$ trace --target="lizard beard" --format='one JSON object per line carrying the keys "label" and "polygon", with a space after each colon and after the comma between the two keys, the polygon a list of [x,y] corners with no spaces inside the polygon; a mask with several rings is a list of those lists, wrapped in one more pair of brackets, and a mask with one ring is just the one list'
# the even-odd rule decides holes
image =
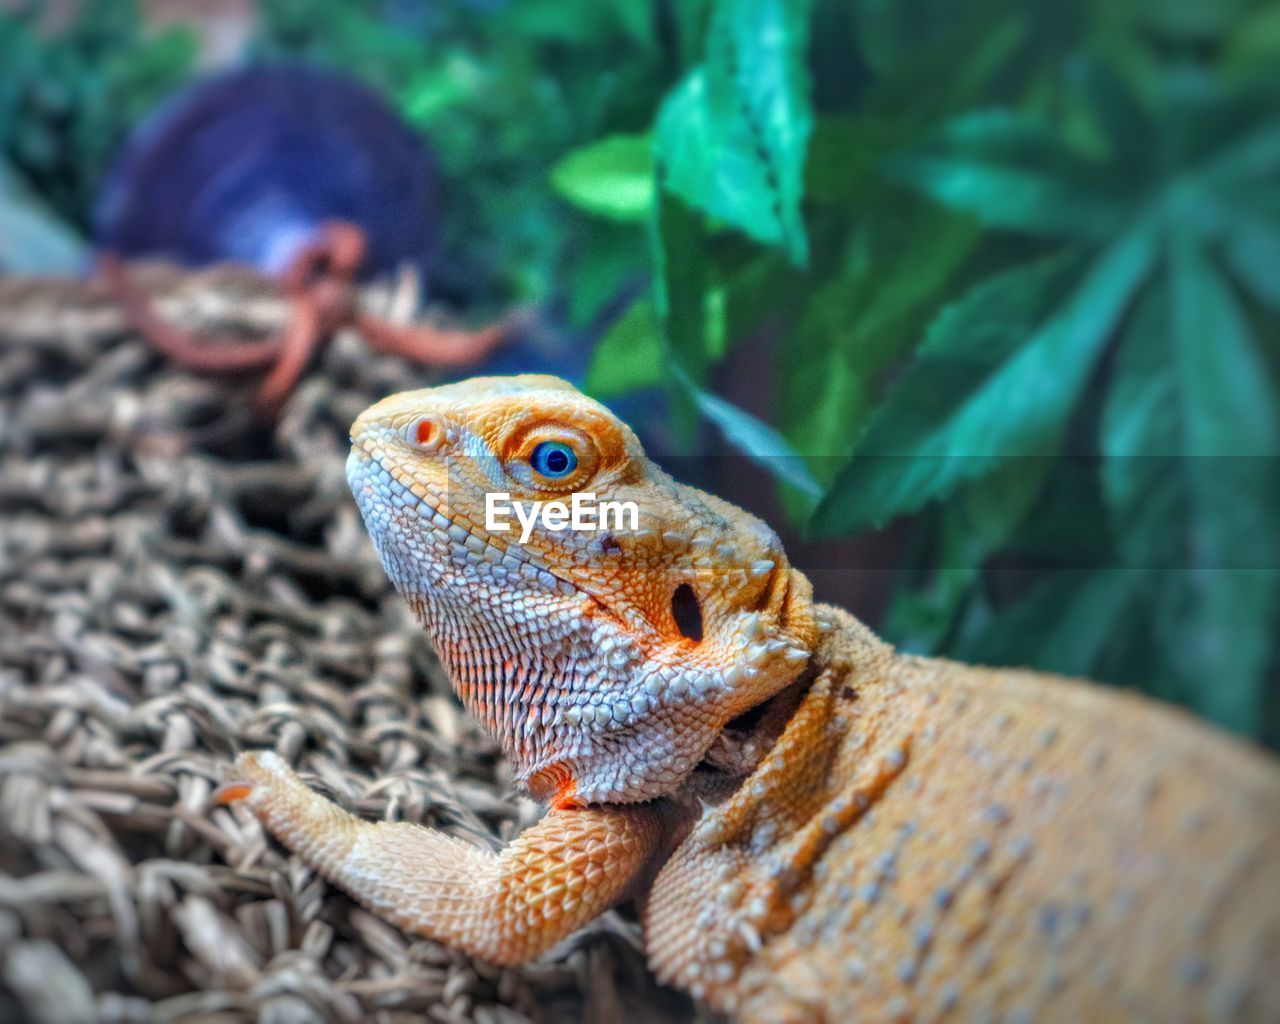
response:
{"label": "lizard beard", "polygon": [[[583,615],[581,606],[561,615],[547,609],[534,616],[520,610],[530,603],[524,594],[494,591],[477,603],[473,589],[465,607],[442,592],[406,594],[409,603],[428,630],[460,700],[502,748],[514,767],[516,779],[535,798],[556,804],[636,802],[656,798],[678,789],[717,738],[716,715],[689,704],[696,687],[685,669],[652,663],[615,624],[598,616]],[[583,602],[565,595],[539,595],[540,599],[560,603]],[[486,615],[476,615],[477,605],[485,607]]]}

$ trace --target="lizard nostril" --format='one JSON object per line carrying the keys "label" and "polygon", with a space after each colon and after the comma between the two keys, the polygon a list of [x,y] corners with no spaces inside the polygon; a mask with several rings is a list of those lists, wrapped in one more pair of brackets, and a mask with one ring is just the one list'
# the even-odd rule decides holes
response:
{"label": "lizard nostril", "polygon": [[703,635],[702,614],[697,596],[689,584],[681,583],[672,595],[672,613],[677,627],[682,635],[695,642],[701,642]]}

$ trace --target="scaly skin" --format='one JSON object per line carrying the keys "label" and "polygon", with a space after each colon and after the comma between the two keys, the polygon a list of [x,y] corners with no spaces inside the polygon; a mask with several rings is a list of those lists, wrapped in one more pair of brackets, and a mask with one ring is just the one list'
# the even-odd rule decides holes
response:
{"label": "scaly skin", "polygon": [[[397,924],[501,964],[535,957],[624,897],[641,899],[648,956],[658,976],[743,1021],[958,1019],[1280,1019],[1280,770],[1271,758],[1155,703],[1078,682],[899,655],[844,611],[812,603],[808,580],[788,565],[775,534],[751,515],[672,480],[646,459],[634,435],[604,408],[552,377],[487,378],[390,397],[355,423],[348,478],[388,573],[428,629],[461,699],[503,746],[521,785],[552,810],[498,855],[414,825],[362,822],[309,791],[274,754],[243,754],[219,799],[244,800],[274,834],[327,877]],[[484,529],[486,491],[526,500],[559,498],[578,490],[639,505],[639,530],[533,532],[528,541]],[[578,469],[555,481],[530,467],[532,449],[550,438],[573,448]]]}

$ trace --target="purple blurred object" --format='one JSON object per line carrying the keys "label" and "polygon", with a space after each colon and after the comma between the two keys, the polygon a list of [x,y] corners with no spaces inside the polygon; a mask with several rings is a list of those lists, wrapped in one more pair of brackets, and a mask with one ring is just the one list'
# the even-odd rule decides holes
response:
{"label": "purple blurred object", "polygon": [[278,274],[326,220],[343,219],[362,229],[368,242],[365,273],[387,272],[408,261],[427,272],[436,242],[436,172],[425,144],[374,91],[348,76],[307,65],[256,66],[204,79],[180,91],[145,118],[126,143],[107,176],[95,212],[95,244],[128,258],[165,257],[193,267],[227,260],[253,265],[267,273]]}

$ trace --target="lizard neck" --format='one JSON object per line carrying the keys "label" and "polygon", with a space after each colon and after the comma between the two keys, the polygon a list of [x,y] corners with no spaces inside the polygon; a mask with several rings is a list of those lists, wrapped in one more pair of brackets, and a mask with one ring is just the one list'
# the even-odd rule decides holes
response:
{"label": "lizard neck", "polygon": [[[757,755],[733,766],[739,773],[708,771],[695,781],[703,813],[658,880],[655,895],[646,908],[646,945],[660,979],[689,987],[698,985],[712,1007],[730,1011],[731,982],[750,957],[750,950],[789,930],[804,905],[815,867],[833,842],[873,816],[907,769],[912,713],[899,720],[885,708],[898,700],[894,650],[859,621],[837,608],[814,606],[820,632],[803,676],[769,703],[756,730]],[[701,898],[697,880],[710,875],[723,880],[714,910],[705,913],[706,929],[666,928],[670,906],[696,904]],[[859,862],[871,863],[884,850],[859,847]],[[704,872],[692,870],[690,864],[704,865]],[[769,722],[776,709],[781,723]]]}
{"label": "lizard neck", "polygon": [[[707,753],[704,764],[724,780],[741,779],[753,772],[781,739],[796,710],[809,695],[817,680],[822,679],[829,688],[833,679],[854,688],[877,676],[877,668],[893,656],[893,648],[859,620],[837,607],[811,604],[806,607],[811,618],[813,643],[811,657],[803,671],[776,693],[728,723]],[[823,705],[834,726],[839,712],[839,703]],[[723,792],[733,789],[733,785],[714,787]]]}

